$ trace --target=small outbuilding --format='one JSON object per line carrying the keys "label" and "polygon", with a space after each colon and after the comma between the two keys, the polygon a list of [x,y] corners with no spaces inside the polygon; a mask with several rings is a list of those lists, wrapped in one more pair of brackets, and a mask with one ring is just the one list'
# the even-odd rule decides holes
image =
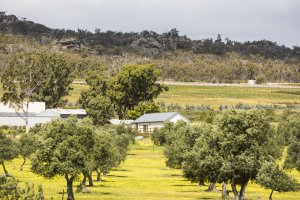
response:
{"label": "small outbuilding", "polygon": [[170,122],[175,123],[179,121],[183,121],[187,123],[190,123],[190,121],[185,117],[179,113],[177,112],[166,112],[164,113],[153,113],[145,114],[140,117],[133,122],[132,123],[133,126],[141,133],[145,134],[152,133],[155,128],[161,128],[165,122]]}

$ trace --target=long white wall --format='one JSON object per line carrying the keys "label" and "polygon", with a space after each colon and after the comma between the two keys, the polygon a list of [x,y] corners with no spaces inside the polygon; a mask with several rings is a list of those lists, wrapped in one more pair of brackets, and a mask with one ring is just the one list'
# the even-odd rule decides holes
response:
{"label": "long white wall", "polygon": [[[45,102],[30,102],[29,105],[28,112],[31,113],[39,113],[45,110],[46,106],[45,108]],[[15,113],[15,109],[11,107],[10,108],[8,104],[4,105],[4,103],[0,103],[0,112],[2,112]],[[26,110],[25,104],[24,103],[23,108]],[[18,111],[21,113],[22,113],[22,111]]]}
{"label": "long white wall", "polygon": [[[9,126],[25,126],[26,124],[24,119],[20,117],[14,116],[16,117],[0,117],[0,126],[6,125]],[[37,124],[41,124],[46,123],[58,117],[29,117],[28,120],[29,127],[32,127],[36,125]]]}

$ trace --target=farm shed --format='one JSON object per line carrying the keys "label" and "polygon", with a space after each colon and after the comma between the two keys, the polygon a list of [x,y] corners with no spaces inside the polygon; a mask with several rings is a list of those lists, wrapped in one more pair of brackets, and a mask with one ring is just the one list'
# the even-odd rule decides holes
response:
{"label": "farm shed", "polygon": [[[79,118],[82,118],[86,116],[86,114],[85,110],[81,109],[45,109],[45,103],[43,102],[30,102],[29,107],[29,111],[27,114],[28,120],[28,124],[30,128],[36,125],[37,124],[41,124],[46,123],[54,119],[63,118],[61,119],[67,118],[71,115],[75,115]],[[26,124],[24,118],[26,117],[24,113],[19,111],[17,113],[12,107],[11,109],[8,105],[0,104],[0,126],[26,126]]]}
{"label": "farm shed", "polygon": [[170,122],[175,123],[179,121],[184,121],[188,123],[190,122],[188,119],[179,113],[175,112],[167,112],[163,113],[151,113],[142,115],[142,116],[135,120],[132,124],[140,133],[144,133],[145,134],[150,133],[156,128],[161,128],[165,122]]}

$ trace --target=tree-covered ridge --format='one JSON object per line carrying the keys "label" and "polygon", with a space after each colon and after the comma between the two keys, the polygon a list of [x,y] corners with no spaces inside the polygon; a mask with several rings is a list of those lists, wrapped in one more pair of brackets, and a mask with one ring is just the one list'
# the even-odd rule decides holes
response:
{"label": "tree-covered ridge", "polygon": [[191,51],[198,54],[211,54],[223,56],[228,53],[235,52],[243,56],[256,55],[260,55],[266,58],[286,59],[295,58],[299,59],[300,53],[300,48],[296,46],[292,48],[287,47],[283,45],[279,45],[275,42],[266,40],[241,42],[229,40],[227,37],[224,41],[219,34],[216,39],[209,38],[198,40],[193,40],[184,35],[184,36],[179,35],[179,33],[175,28],[165,33],[160,34],[153,31],[145,30],[139,33],[135,32],[131,32],[127,33],[111,31],[101,32],[101,30],[96,28],[94,33],[86,30],[78,29],[78,31],[61,29],[53,29],[41,24],[35,23],[24,18],[20,19],[13,15],[8,15],[4,12],[0,12],[0,33],[8,33],[16,35],[25,35],[35,39],[41,43],[45,43],[45,37],[49,37],[53,39],[59,40],[67,38],[75,38],[79,44],[82,44],[91,48],[99,54],[119,54],[123,51],[130,51],[149,56],[156,56],[162,53],[177,50]]}

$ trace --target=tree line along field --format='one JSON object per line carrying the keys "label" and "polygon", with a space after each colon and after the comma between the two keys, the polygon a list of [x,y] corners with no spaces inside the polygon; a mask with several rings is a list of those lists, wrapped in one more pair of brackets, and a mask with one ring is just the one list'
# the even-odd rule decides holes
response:
{"label": "tree line along field", "polygon": [[[182,177],[182,171],[177,169],[172,169],[165,166],[165,158],[163,154],[163,148],[158,146],[153,146],[152,142],[148,139],[144,139],[136,144],[131,145],[127,160],[119,167],[111,172],[108,176],[104,177],[102,182],[94,182],[94,187],[88,187],[89,193],[75,192],[76,199],[84,200],[87,199],[135,199],[170,199],[220,199],[220,192],[205,192],[207,186],[201,187],[197,184],[191,182]],[[53,197],[54,200],[58,199],[62,199],[62,191],[66,192],[65,181],[63,177],[56,177],[52,179],[45,179],[31,172],[29,161],[25,166],[24,171],[20,172],[19,168],[21,164],[21,159],[16,159],[11,162],[7,162],[7,169],[20,181],[22,186],[25,182],[36,185],[42,184],[46,199]],[[246,192],[246,200],[268,199],[270,191],[266,190],[254,183],[250,183]],[[275,192],[273,198],[275,200],[287,199],[292,200],[299,200],[300,192],[286,193],[281,193]],[[300,173],[293,170],[288,174],[300,181]],[[74,186],[79,185],[80,179],[74,181]],[[221,191],[221,185],[217,183],[217,189]],[[0,173],[4,173],[1,167]],[[66,193],[63,198],[66,199]],[[93,178],[96,179],[95,175]]]}
{"label": "tree line along field", "polygon": [[[288,103],[298,105],[300,105],[300,89],[276,88],[256,88],[234,87],[208,86],[194,86],[172,85],[168,85],[169,91],[162,92],[155,101],[158,102],[163,102],[168,105],[173,103],[174,104],[176,103],[182,106],[189,105],[209,105],[216,110],[221,105],[235,105],[241,103],[252,105],[263,104],[284,104]],[[78,99],[82,90],[88,88],[88,85],[78,84],[72,84],[73,89],[68,97],[70,102],[75,103]]]}

